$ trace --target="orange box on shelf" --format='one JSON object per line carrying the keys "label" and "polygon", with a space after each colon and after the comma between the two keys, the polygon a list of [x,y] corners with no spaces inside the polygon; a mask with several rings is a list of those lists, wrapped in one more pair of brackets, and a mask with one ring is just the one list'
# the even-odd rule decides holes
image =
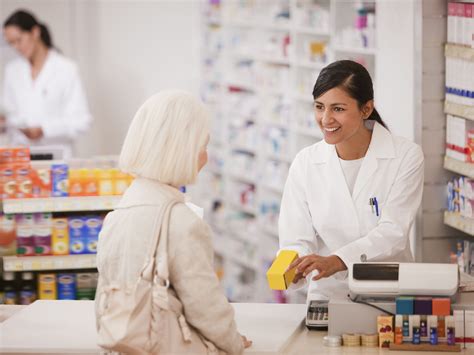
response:
{"label": "orange box on shelf", "polygon": [[41,198],[50,197],[52,189],[51,176],[51,172],[49,168],[40,168],[36,169],[32,168],[31,172],[32,182],[32,196],[35,198]]}
{"label": "orange box on shelf", "polygon": [[29,163],[18,163],[20,164],[15,164],[14,168],[15,174],[14,174],[17,185],[16,198],[30,198],[33,196],[32,193],[32,178],[31,167]]}
{"label": "orange box on shelf", "polygon": [[447,316],[451,314],[451,300],[448,298],[433,298],[432,301],[432,313],[433,315],[442,316]]}
{"label": "orange box on shelf", "polygon": [[13,152],[13,154],[14,162],[18,162],[23,163],[21,162],[28,163],[30,162],[30,151],[28,147],[14,147],[16,148],[12,148]]}
{"label": "orange box on shelf", "polygon": [[99,178],[95,172],[94,169],[90,169],[84,168],[80,170],[80,174],[83,185],[83,191],[85,196],[97,196],[99,191]]}
{"label": "orange box on shelf", "polygon": [[9,199],[16,198],[17,188],[17,182],[15,176],[15,172],[13,164],[2,164],[0,167],[0,181],[1,199]]}
{"label": "orange box on shelf", "polygon": [[128,187],[129,185],[129,179],[127,174],[123,172],[118,169],[112,169],[114,170],[113,179],[114,177],[113,194],[116,195],[122,195]]}
{"label": "orange box on shelf", "polygon": [[70,168],[69,171],[69,196],[83,196],[84,194],[83,187],[83,183],[81,179],[80,173],[80,169],[74,169]]}

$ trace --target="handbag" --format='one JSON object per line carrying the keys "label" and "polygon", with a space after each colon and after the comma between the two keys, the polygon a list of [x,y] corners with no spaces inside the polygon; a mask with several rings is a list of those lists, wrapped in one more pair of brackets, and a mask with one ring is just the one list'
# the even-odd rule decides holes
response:
{"label": "handbag", "polygon": [[160,349],[167,348],[169,342],[176,341],[177,334],[172,325],[178,323],[181,330],[179,342],[191,342],[191,332],[182,313],[182,306],[178,299],[173,298],[173,302],[169,302],[169,278],[167,244],[170,214],[172,207],[179,201],[171,200],[162,210],[163,218],[157,218],[154,229],[154,235],[149,254],[141,271],[138,280],[132,287],[128,287],[104,280],[104,286],[100,285],[97,291],[96,306],[98,337],[98,345],[108,350],[134,354],[159,353]]}

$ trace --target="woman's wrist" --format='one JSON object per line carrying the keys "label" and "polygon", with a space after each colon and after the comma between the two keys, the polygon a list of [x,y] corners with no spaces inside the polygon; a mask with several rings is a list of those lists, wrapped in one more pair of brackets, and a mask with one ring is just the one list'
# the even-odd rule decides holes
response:
{"label": "woman's wrist", "polygon": [[343,271],[347,270],[347,267],[343,261],[339,256],[335,255],[331,255],[331,256],[335,261],[337,272]]}

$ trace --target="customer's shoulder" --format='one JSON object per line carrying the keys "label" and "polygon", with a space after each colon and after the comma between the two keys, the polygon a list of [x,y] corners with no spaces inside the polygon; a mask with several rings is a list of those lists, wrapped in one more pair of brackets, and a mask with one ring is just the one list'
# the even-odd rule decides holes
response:
{"label": "customer's shoulder", "polygon": [[187,234],[193,231],[200,231],[204,233],[208,231],[208,225],[193,211],[184,203],[178,203],[173,207],[171,212],[170,221],[171,229],[177,231],[181,233]]}

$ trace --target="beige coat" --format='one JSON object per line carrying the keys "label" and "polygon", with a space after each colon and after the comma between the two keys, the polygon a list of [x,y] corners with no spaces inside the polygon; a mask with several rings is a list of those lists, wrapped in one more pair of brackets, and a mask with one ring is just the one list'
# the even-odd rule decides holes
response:
{"label": "beige coat", "polygon": [[[234,320],[234,313],[223,292],[213,268],[213,249],[208,225],[203,221],[183,203],[174,206],[171,212],[168,245],[168,255],[171,291],[183,305],[185,317],[192,330],[193,344],[169,344],[169,352],[196,352],[196,348],[206,352],[205,341],[209,341],[222,351],[233,354],[243,353],[243,343]],[[99,273],[99,286],[102,278],[113,281],[125,286],[130,286],[135,283],[144,264],[151,240],[158,208],[171,198],[184,201],[184,196],[176,189],[152,180],[137,178],[124,195],[118,207],[106,217],[99,239],[97,262]],[[175,330],[180,329],[176,324]]]}

